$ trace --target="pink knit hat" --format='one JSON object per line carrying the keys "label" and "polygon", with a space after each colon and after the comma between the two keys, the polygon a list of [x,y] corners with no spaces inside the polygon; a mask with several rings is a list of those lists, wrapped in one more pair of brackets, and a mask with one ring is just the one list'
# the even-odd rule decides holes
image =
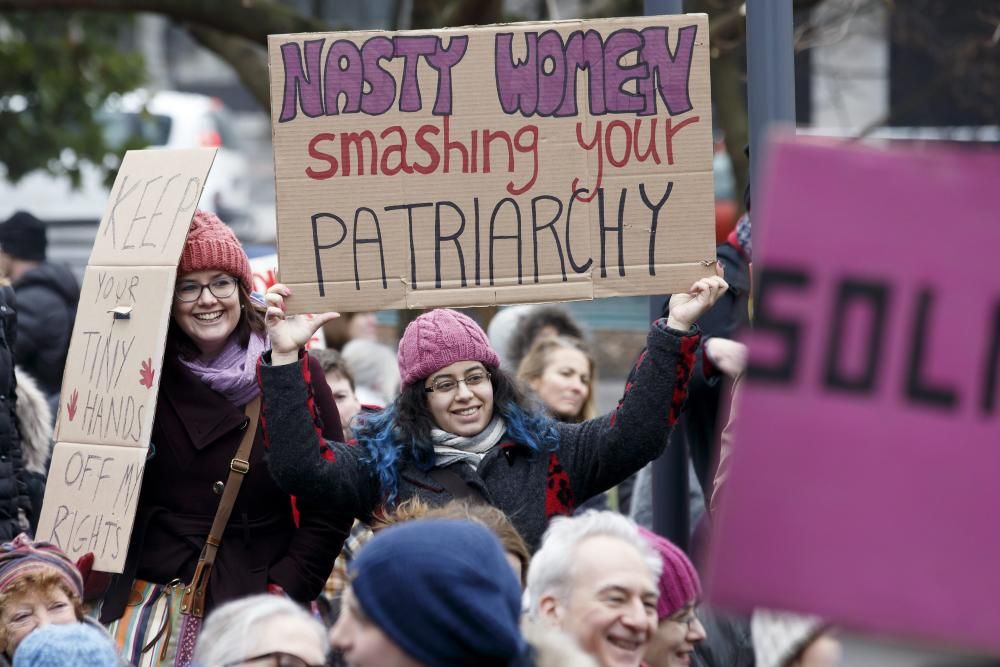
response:
{"label": "pink knit hat", "polygon": [[28,573],[48,570],[57,573],[81,599],[84,593],[82,575],[75,565],[63,551],[51,543],[32,541],[25,533],[21,533],[10,542],[0,545],[0,592],[5,590],[22,576]]}
{"label": "pink knit hat", "polygon": [[197,210],[194,215],[186,240],[178,268],[178,275],[189,272],[214,269],[227,272],[238,280],[250,292],[253,288],[253,283],[249,260],[242,246],[230,228],[213,213]]}
{"label": "pink knit hat", "polygon": [[669,617],[700,597],[701,591],[700,579],[692,563],[683,551],[668,540],[640,526],[638,530],[660,556],[663,563],[663,569],[659,581],[660,597],[656,606],[659,620]]}
{"label": "pink knit hat", "polygon": [[488,366],[498,367],[500,363],[499,357],[490,344],[484,332],[471,318],[451,309],[435,309],[418,317],[408,325],[399,344],[397,359],[402,383],[404,387],[426,378],[450,364],[461,361],[479,361]]}

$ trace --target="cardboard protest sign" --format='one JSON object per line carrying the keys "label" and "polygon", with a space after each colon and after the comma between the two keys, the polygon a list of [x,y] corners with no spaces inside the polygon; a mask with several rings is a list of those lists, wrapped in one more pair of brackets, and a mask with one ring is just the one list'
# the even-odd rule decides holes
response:
{"label": "cardboard protest sign", "polygon": [[57,441],[92,444],[147,447],[151,431],[163,352],[175,278],[175,267],[124,267],[88,266],[83,281],[75,326],[64,373]]}
{"label": "cardboard protest sign", "polygon": [[64,374],[55,436],[56,442],[37,533],[37,537],[60,545],[72,558],[94,551],[96,570],[122,572],[154,417],[177,266],[186,236],[216,149],[130,151],[126,154],[114,185],[85,274]]}
{"label": "cardboard protest sign", "polygon": [[695,279],[713,274],[715,260],[711,120],[707,18],[703,15],[514,24],[428,31],[325,33],[269,36],[269,49],[281,280],[293,289],[289,311],[356,310],[562,300],[686,290]]}
{"label": "cardboard protest sign", "polygon": [[759,212],[757,295],[747,380],[739,410],[730,478],[722,490],[709,582],[710,597],[716,604],[743,609],[762,606],[815,613],[847,628],[983,650],[999,651],[1000,531],[996,531],[995,508],[1000,506],[1000,447],[1000,280],[982,253],[1000,243],[995,191],[1000,153],[834,147],[786,140],[774,145]]}
{"label": "cardboard protest sign", "polygon": [[[95,553],[95,568],[107,571],[114,563],[125,563],[147,452],[146,448],[91,445],[61,442],[54,449],[46,490],[44,526],[40,525],[37,537],[58,545],[74,559],[86,553]],[[58,489],[58,493],[50,495],[48,486]]]}

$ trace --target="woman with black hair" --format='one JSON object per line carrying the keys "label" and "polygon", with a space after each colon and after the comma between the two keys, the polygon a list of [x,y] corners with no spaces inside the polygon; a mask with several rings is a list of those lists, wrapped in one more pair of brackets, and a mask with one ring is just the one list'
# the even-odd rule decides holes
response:
{"label": "woman with black hair", "polygon": [[303,500],[324,503],[369,522],[375,514],[415,495],[435,506],[457,497],[486,502],[504,510],[532,548],[537,547],[550,516],[571,513],[578,504],[615,485],[660,454],[680,410],[699,337],[692,323],[726,291],[726,282],[719,276],[698,280],[689,292],[672,296],[668,318],[655,321],[649,333],[647,351],[638,359],[633,379],[617,408],[608,415],[577,424],[558,423],[529,405],[511,376],[499,368],[500,360],[481,328],[466,315],[443,308],[423,314],[406,327],[397,355],[403,387],[400,397],[384,411],[360,416],[355,430],[357,445],[327,442],[333,456],[323,457],[315,450],[316,432],[309,408],[309,391],[301,369],[301,347],[319,326],[338,315],[334,313],[293,317],[284,314],[284,298],[292,293],[285,285],[275,285],[268,291],[266,321],[272,345],[271,360],[265,355],[259,368],[265,427],[271,446],[270,471],[281,488]]}

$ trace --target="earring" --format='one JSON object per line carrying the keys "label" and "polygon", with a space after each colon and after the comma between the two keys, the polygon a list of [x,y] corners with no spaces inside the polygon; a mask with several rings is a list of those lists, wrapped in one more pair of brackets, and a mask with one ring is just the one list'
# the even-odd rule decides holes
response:
{"label": "earring", "polygon": [[244,310],[245,308],[245,304],[241,304],[241,310]]}

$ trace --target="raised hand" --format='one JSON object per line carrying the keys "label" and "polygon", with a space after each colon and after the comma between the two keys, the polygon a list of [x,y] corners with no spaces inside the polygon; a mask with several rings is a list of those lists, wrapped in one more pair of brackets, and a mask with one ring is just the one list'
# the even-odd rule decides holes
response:
{"label": "raised hand", "polygon": [[667,326],[678,331],[688,331],[699,318],[713,306],[728,288],[728,284],[720,275],[697,280],[689,291],[672,295],[669,304],[669,313]]}
{"label": "raised hand", "polygon": [[305,345],[322,325],[338,317],[340,313],[332,312],[318,314],[286,315],[285,298],[291,295],[291,290],[285,285],[278,283],[269,287],[264,297],[268,308],[265,315],[265,323],[272,347],[272,362],[276,365],[297,361],[299,349]]}

